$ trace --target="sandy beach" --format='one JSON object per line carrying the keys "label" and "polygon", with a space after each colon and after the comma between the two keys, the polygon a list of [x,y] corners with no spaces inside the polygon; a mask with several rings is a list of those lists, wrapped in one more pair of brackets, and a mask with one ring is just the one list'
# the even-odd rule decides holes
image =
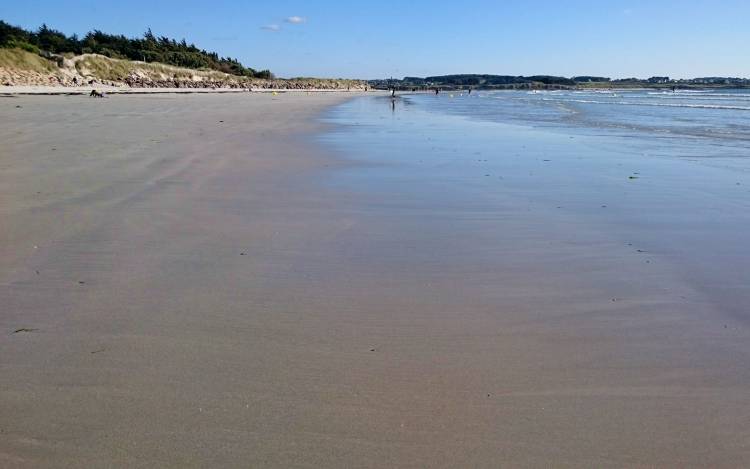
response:
{"label": "sandy beach", "polygon": [[[303,94],[312,93],[333,93],[342,94],[344,90],[324,89],[316,89],[312,88],[304,89],[258,88],[249,89],[239,88],[169,88],[148,87],[138,88],[126,86],[92,85],[72,86],[67,87],[61,86],[6,86],[0,85],[0,96],[45,95],[88,95],[94,90],[102,92],[106,95],[120,95],[139,94],[143,95],[164,94],[239,94],[250,93],[299,93]],[[358,90],[352,90],[346,92],[357,93],[363,92]]]}
{"label": "sandy beach", "polygon": [[491,211],[479,201],[401,197],[383,190],[376,196],[327,183],[330,174],[364,165],[313,140],[325,127],[318,118],[327,109],[352,97],[353,93],[226,94],[127,96],[92,99],[80,96],[24,96],[0,98],[0,450],[2,467],[741,467],[750,464],[750,402],[746,319],[724,313],[719,302],[686,280],[679,264],[643,254],[630,244],[649,228],[633,226],[625,241],[615,227],[594,228],[560,210],[530,213],[521,198],[494,200]]}

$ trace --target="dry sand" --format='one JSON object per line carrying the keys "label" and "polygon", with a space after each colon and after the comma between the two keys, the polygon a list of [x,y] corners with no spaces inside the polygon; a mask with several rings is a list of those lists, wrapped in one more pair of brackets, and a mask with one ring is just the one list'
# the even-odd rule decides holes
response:
{"label": "dry sand", "polygon": [[587,231],[564,218],[537,219],[512,211],[489,218],[476,207],[410,207],[406,201],[349,194],[321,183],[329,172],[350,163],[307,141],[319,127],[314,117],[326,106],[346,98],[347,94],[245,95],[74,97],[0,98],[0,331],[0,465],[4,467],[484,467],[521,466],[630,467],[747,466],[750,462],[750,405],[747,333],[742,323],[714,319],[714,305],[679,279],[668,265],[647,266],[601,232]]}
{"label": "dry sand", "polygon": [[[0,96],[41,95],[89,95],[93,89],[108,94],[212,94],[235,93],[241,94],[250,92],[257,93],[335,93],[339,94],[344,92],[343,90],[323,89],[292,89],[256,88],[251,90],[239,88],[182,88],[140,87],[101,85],[87,85],[66,87],[62,86],[10,86],[0,85]],[[359,93],[362,91],[352,90],[351,93]]]}
{"label": "dry sand", "polygon": [[233,93],[248,93],[246,89],[226,88],[215,89],[209,88],[159,88],[153,87],[135,88],[127,86],[116,87],[107,85],[67,87],[59,86],[0,86],[0,95],[18,96],[23,95],[89,95],[93,89],[108,94],[210,94]]}

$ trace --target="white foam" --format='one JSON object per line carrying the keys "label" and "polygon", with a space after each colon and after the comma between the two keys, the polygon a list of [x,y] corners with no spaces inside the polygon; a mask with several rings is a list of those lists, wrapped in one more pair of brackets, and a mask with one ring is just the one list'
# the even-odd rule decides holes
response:
{"label": "white foam", "polygon": [[541,98],[545,101],[563,102],[571,102],[587,104],[615,105],[636,106],[668,107],[677,108],[715,109],[720,110],[733,110],[750,111],[750,107],[740,106],[711,105],[705,104],[685,104],[659,103],[643,102],[621,101],[603,101],[576,99],[562,100],[557,99]]}

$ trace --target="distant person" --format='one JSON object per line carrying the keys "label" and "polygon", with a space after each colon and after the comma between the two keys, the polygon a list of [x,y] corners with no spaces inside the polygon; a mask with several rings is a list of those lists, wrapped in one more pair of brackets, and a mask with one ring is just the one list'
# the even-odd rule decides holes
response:
{"label": "distant person", "polygon": [[468,91],[469,96],[472,92],[472,90],[470,87],[468,90]]}
{"label": "distant person", "polygon": [[435,88],[435,95],[438,95],[439,93],[439,88]]}
{"label": "distant person", "polygon": [[395,95],[396,91],[395,86],[393,89],[392,87],[391,93],[391,97],[394,98],[397,96]]}

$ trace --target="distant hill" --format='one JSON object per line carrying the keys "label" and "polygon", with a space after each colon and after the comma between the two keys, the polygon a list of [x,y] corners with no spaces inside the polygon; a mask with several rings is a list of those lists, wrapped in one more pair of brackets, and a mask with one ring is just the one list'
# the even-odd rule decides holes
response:
{"label": "distant hill", "polygon": [[150,29],[140,38],[128,38],[122,35],[114,35],[95,30],[88,33],[81,39],[74,35],[68,36],[61,32],[50,28],[45,23],[37,31],[28,31],[0,20],[0,48],[19,48],[36,54],[68,54],[72,55],[97,54],[116,59],[125,59],[141,61],[149,63],[161,63],[186,68],[202,70],[213,70],[236,76],[269,79],[273,77],[269,70],[259,71],[243,65],[236,59],[220,56],[215,52],[209,52],[187,43],[184,38],[180,41],[162,36],[156,37]]}
{"label": "distant hill", "polygon": [[387,89],[394,87],[401,90],[434,88],[457,89],[477,88],[482,89],[556,89],[579,88],[634,88],[638,87],[659,88],[722,87],[731,87],[735,88],[750,87],[750,80],[743,78],[733,78],[715,77],[673,80],[668,77],[655,76],[647,79],[631,78],[613,80],[607,77],[591,76],[578,76],[570,78],[544,75],[523,76],[473,74],[458,74],[441,76],[419,77],[406,77],[401,80],[386,79],[370,80],[370,85],[377,89]]}
{"label": "distant hill", "polygon": [[518,76],[486,75],[476,75],[468,74],[466,75],[451,75],[427,77],[423,80],[427,82],[436,83],[447,85],[472,86],[514,85],[515,84],[540,83],[547,85],[575,85],[574,81],[568,78],[551,76],[528,76],[530,77]]}
{"label": "distant hill", "polygon": [[467,74],[457,74],[455,75],[433,76],[423,78],[413,77],[406,77],[402,80],[372,80],[370,84],[377,88],[387,87],[393,85],[401,88],[420,87],[472,88],[507,88],[526,87],[534,85],[541,86],[575,86],[576,82],[570,78],[541,75],[526,77],[522,76]]}

